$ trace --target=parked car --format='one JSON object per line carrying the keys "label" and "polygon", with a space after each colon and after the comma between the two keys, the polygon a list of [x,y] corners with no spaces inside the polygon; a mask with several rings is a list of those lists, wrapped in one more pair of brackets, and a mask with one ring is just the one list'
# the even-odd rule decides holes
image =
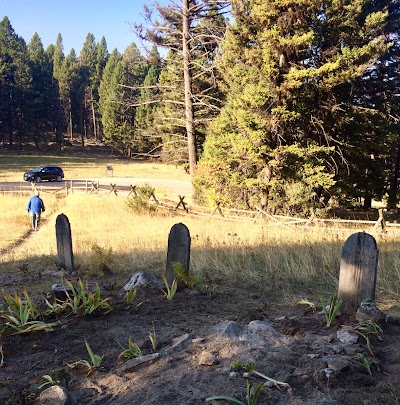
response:
{"label": "parked car", "polygon": [[61,182],[64,177],[63,171],[60,167],[52,166],[45,166],[41,167],[38,167],[28,172],[24,173],[23,179],[27,181],[39,183],[44,180],[52,181],[56,181]]}

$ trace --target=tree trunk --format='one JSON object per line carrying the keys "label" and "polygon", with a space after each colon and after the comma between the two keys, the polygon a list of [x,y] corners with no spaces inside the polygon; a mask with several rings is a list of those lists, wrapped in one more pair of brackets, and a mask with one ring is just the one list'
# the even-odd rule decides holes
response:
{"label": "tree trunk", "polygon": [[363,209],[367,210],[372,208],[372,195],[368,193],[365,193],[364,198]]}
{"label": "tree trunk", "polygon": [[398,140],[396,144],[396,148],[395,152],[396,154],[393,165],[391,175],[390,186],[388,194],[388,208],[391,209],[396,209],[397,207],[397,196],[398,180],[400,168],[400,140]]}
{"label": "tree trunk", "polygon": [[92,115],[93,123],[94,139],[96,140],[98,139],[97,128],[96,116],[94,102],[93,93],[92,89],[90,89],[91,93],[91,103]]}
{"label": "tree trunk", "polygon": [[182,37],[183,57],[184,79],[185,107],[186,127],[188,147],[189,167],[191,178],[193,180],[195,173],[197,161],[195,143],[194,127],[193,123],[194,119],[193,112],[192,87],[192,81],[190,65],[190,54],[188,38],[189,40],[189,0],[182,0],[182,8],[183,28]]}

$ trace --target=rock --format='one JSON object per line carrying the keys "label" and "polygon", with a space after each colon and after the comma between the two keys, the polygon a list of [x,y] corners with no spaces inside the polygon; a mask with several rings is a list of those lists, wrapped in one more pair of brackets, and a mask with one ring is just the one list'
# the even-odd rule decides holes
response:
{"label": "rock", "polygon": [[68,286],[61,286],[58,284],[53,284],[51,288],[51,297],[53,297],[53,300],[64,301],[68,299],[68,295],[72,293],[72,289]]}
{"label": "rock", "polygon": [[216,333],[217,337],[224,338],[226,338],[234,340],[240,340],[241,336],[244,334],[246,327],[243,325],[233,321],[226,321],[216,325],[212,330]]}
{"label": "rock", "polygon": [[74,404],[73,400],[71,396],[67,390],[63,387],[56,385],[48,388],[43,391],[35,401],[35,405],[70,405]]}
{"label": "rock", "polygon": [[260,332],[276,332],[276,331],[272,326],[271,324],[258,320],[253,320],[255,321],[251,321],[248,325],[248,331],[251,332],[257,333]]}
{"label": "rock", "polygon": [[328,369],[330,369],[336,372],[339,372],[345,369],[350,365],[350,361],[348,359],[341,357],[334,357],[328,361],[327,366],[328,364]]}
{"label": "rock", "polygon": [[124,292],[125,291],[133,290],[135,288],[148,287],[157,288],[161,288],[165,287],[162,279],[154,273],[141,271],[142,272],[137,272],[133,274],[127,284],[123,288]]}
{"label": "rock", "polygon": [[190,339],[189,341],[190,336],[189,334],[185,334],[180,336],[173,339],[172,340],[171,345],[162,350],[163,354],[170,354],[174,352],[185,350],[188,346],[190,343]]}
{"label": "rock", "polygon": [[200,354],[199,359],[199,365],[207,366],[211,366],[217,364],[217,359],[215,355],[206,351],[204,351]]}
{"label": "rock", "polygon": [[366,301],[361,303],[361,304],[357,310],[356,315],[356,320],[359,322],[364,322],[370,320],[374,322],[381,322],[385,320],[386,319],[386,315],[379,309],[373,301]]}
{"label": "rock", "polygon": [[127,361],[121,366],[116,369],[116,373],[117,372],[131,371],[139,366],[139,365],[152,362],[157,359],[160,355],[159,353],[153,353],[151,354],[131,359]]}
{"label": "rock", "polygon": [[346,345],[351,345],[357,343],[359,336],[357,333],[344,329],[341,329],[337,331],[337,337],[340,341],[341,342]]}

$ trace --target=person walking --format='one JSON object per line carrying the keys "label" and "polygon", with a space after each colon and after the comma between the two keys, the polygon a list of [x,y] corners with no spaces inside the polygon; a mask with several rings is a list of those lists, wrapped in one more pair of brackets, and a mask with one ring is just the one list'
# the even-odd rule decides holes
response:
{"label": "person walking", "polygon": [[41,213],[45,211],[45,207],[43,201],[40,197],[39,195],[40,195],[39,191],[35,190],[34,195],[30,199],[28,203],[27,208],[28,213],[30,213],[32,228],[35,231],[37,231],[39,225]]}

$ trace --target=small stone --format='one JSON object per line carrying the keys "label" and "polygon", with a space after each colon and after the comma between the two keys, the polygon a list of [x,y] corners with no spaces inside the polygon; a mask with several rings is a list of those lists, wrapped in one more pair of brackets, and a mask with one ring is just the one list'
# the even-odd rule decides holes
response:
{"label": "small stone", "polygon": [[67,390],[63,387],[56,385],[48,388],[43,391],[35,402],[35,405],[72,405],[73,403],[71,396]]}
{"label": "small stone", "polygon": [[366,301],[361,303],[361,304],[357,310],[355,317],[358,322],[364,322],[369,320],[375,322],[380,322],[385,320],[386,319],[386,315],[379,309],[373,301]]}
{"label": "small stone", "polygon": [[326,335],[328,336],[323,336],[323,340],[327,343],[331,343],[334,339],[334,336],[332,335]]}
{"label": "small stone", "polygon": [[333,372],[333,370],[329,368],[326,368],[321,371],[325,374],[326,378],[330,378],[332,376]]}
{"label": "small stone", "polygon": [[162,350],[164,354],[169,354],[186,349],[190,343],[189,339],[190,335],[188,334],[184,334],[182,335],[172,339],[171,345]]}
{"label": "small stone", "polygon": [[357,343],[359,337],[357,333],[348,331],[349,330],[341,329],[337,331],[337,337],[340,341],[341,342],[346,345],[349,345]]}
{"label": "small stone", "polygon": [[200,337],[192,339],[192,343],[197,344],[199,343],[203,343],[205,340],[205,338],[203,337]]}
{"label": "small stone", "polygon": [[339,357],[336,357],[328,361],[328,368],[333,370],[334,371],[339,372],[343,370],[349,366],[350,362],[348,359],[343,358]]}
{"label": "small stone", "polygon": [[199,359],[199,365],[210,366],[214,365],[217,363],[217,359],[215,355],[206,351],[204,351],[200,354]]}

